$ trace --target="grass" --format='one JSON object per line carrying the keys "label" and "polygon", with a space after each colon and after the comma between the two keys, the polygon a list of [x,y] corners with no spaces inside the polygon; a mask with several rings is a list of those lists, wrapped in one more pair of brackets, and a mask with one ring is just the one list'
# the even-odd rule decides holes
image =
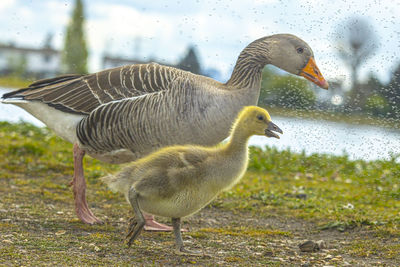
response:
{"label": "grass", "polygon": [[16,76],[2,76],[4,77],[0,77],[0,87],[11,88],[22,88],[27,86],[33,82],[33,80],[31,79],[24,79],[20,77]]}
{"label": "grass", "polygon": [[246,180],[228,192],[214,205],[230,209],[235,209],[239,208],[257,213],[268,214],[273,211],[283,215],[289,215],[314,221],[320,224],[339,222],[350,225],[356,224],[391,227],[397,227],[400,221],[400,164],[396,162],[398,157],[393,155],[390,161],[379,161],[366,162],[361,160],[351,161],[345,156],[319,155],[315,154],[310,156],[292,153],[288,150],[279,152],[273,148],[268,148],[264,150],[253,148]]}
{"label": "grass", "polygon": [[[72,146],[59,138],[46,128],[40,128],[24,123],[14,124],[0,121],[0,196],[0,264],[11,265],[133,265],[230,265],[268,265],[272,266],[310,264],[342,265],[345,261],[354,265],[358,264],[395,266],[400,260],[400,165],[395,154],[390,161],[350,161],[347,156],[313,155],[297,154],[290,151],[278,151],[273,148],[260,149],[252,148],[248,172],[240,183],[229,191],[222,194],[205,209],[187,220],[190,231],[183,236],[190,246],[200,246],[212,258],[183,257],[171,254],[173,239],[170,233],[143,233],[132,248],[128,248],[122,243],[127,223],[131,210],[123,197],[110,191],[99,181],[98,177],[118,171],[121,166],[102,163],[89,157],[85,158],[85,172],[88,184],[88,198],[92,208],[107,223],[94,226],[84,225],[77,220],[73,210],[71,191],[68,184],[73,173]],[[309,255],[300,253],[296,245],[304,239],[324,239],[334,249]],[[333,258],[327,259],[329,253]]]}

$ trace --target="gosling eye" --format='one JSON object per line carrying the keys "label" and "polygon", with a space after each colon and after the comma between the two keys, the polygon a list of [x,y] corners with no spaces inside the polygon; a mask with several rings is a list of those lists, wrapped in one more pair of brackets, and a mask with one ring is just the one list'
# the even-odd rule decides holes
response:
{"label": "gosling eye", "polygon": [[304,51],[305,50],[301,47],[297,48],[296,50],[298,54],[302,54]]}
{"label": "gosling eye", "polygon": [[264,118],[262,115],[258,115],[257,118],[260,122],[261,121],[265,119]]}

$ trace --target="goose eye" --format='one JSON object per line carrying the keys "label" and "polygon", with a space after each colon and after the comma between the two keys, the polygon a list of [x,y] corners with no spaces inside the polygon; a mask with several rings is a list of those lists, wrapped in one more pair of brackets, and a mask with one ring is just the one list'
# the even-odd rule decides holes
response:
{"label": "goose eye", "polygon": [[265,118],[261,115],[258,115],[257,118],[257,119],[261,121]]}
{"label": "goose eye", "polygon": [[300,47],[301,48],[297,48],[297,53],[302,54],[304,51],[304,49]]}

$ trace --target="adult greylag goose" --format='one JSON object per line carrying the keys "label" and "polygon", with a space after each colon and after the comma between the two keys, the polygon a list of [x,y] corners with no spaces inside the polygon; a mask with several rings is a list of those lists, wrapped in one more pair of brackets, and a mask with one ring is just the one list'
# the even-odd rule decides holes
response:
{"label": "adult greylag goose", "polygon": [[173,68],[152,63],[125,66],[87,75],[67,75],[35,82],[28,87],[2,95],[2,102],[16,105],[24,109],[43,122],[58,135],[73,144],[74,168],[73,187],[76,213],[83,222],[91,224],[100,222],[89,209],[85,195],[86,185],[83,171],[82,160],[85,154],[106,162],[119,163],[133,161],[161,147],[180,144],[215,145],[228,136],[231,123],[243,106],[256,105],[259,97],[262,71],[265,65],[272,64],[290,73],[302,76],[323,88],[327,89],[328,85],[316,65],[312,51],[308,44],[294,35],[286,34],[278,34],[261,38],[252,42],[240,53],[230,79],[224,84],[210,78]]}
{"label": "adult greylag goose", "polygon": [[227,190],[240,181],[247,168],[248,158],[248,140],[253,135],[262,135],[279,138],[275,132],[283,133],[281,129],[272,122],[269,113],[264,109],[254,106],[243,107],[233,126],[228,143],[209,147],[189,145],[184,146],[180,145],[165,147],[142,158],[132,163],[116,175],[108,176],[101,179],[113,190],[123,193],[134,210],[134,217],[130,222],[128,237],[128,246],[132,243],[140,233],[145,224],[145,220],[142,214],[142,210],[152,214],[171,218],[173,226],[178,253],[189,254],[197,254],[201,252],[195,252],[185,249],[181,235],[180,222],[181,218],[194,214],[208,204],[221,192]]}

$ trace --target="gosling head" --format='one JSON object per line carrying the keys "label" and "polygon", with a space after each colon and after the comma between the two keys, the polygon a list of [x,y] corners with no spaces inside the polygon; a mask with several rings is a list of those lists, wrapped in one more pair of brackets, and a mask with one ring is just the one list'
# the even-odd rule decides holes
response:
{"label": "gosling head", "polygon": [[276,34],[256,40],[253,44],[263,45],[264,47],[266,62],[276,66],[290,73],[303,77],[324,89],[328,89],[329,85],[318,68],[314,59],[314,55],[312,50],[306,42],[295,36],[290,34]]}
{"label": "gosling head", "polygon": [[283,131],[276,125],[271,121],[271,118],[267,110],[261,108],[256,106],[246,106],[241,112],[238,118],[238,123],[240,123],[243,128],[247,130],[249,135],[264,135],[268,137],[281,138],[275,132],[283,134]]}

